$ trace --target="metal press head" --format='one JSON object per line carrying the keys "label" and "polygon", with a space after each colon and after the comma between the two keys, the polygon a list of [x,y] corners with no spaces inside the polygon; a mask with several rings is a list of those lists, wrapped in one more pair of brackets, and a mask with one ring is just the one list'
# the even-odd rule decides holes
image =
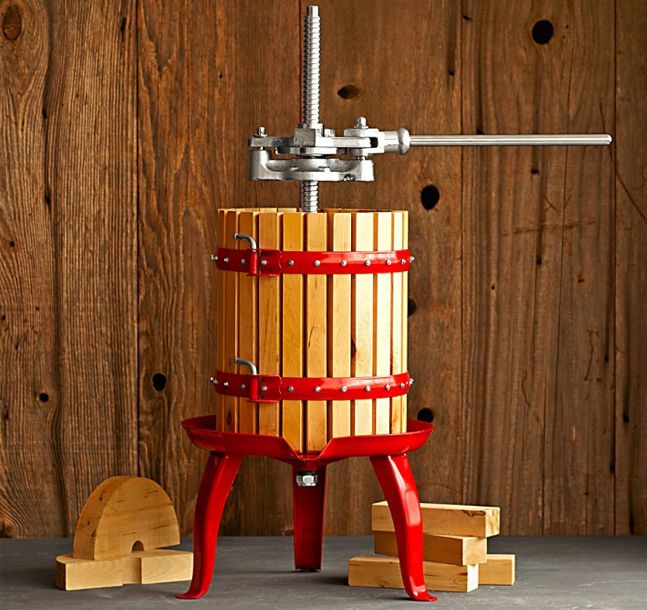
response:
{"label": "metal press head", "polygon": [[318,6],[307,6],[304,27],[303,110],[302,121],[291,136],[268,136],[262,126],[249,140],[250,156],[248,177],[252,180],[292,180],[301,182],[301,209],[306,212],[318,212],[318,182],[368,182],[374,180],[372,155],[388,152],[407,153],[412,146],[520,146],[609,145],[613,139],[607,134],[499,135],[411,135],[405,127],[392,131],[383,131],[369,126],[365,117],[358,117],[354,126],[344,130],[343,136],[337,136],[335,130],[326,128],[320,120],[320,20]]}

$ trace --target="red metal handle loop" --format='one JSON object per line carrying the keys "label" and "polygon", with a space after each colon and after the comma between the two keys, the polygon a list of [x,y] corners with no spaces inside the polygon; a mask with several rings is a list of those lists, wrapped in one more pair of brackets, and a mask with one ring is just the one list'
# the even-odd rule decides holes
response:
{"label": "red metal handle loop", "polygon": [[260,249],[256,250],[246,249],[218,248],[214,260],[218,269],[227,271],[244,272],[253,276],[275,276],[283,274],[369,274],[405,272],[409,270],[413,258],[408,249],[381,251],[344,252],[330,251],[283,251],[275,249]]}
{"label": "red metal handle loop", "polygon": [[246,398],[252,403],[278,402],[282,400],[353,400],[397,397],[407,393],[413,381],[408,372],[392,375],[373,377],[284,377],[273,375],[258,375],[217,372],[213,381],[216,391],[221,394]]}

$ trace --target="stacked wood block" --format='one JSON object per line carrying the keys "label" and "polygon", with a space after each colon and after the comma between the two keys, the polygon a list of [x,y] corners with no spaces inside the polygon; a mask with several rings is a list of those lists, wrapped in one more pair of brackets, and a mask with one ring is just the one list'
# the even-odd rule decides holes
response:
{"label": "stacked wood block", "polygon": [[[237,356],[257,363],[259,374],[301,377],[365,377],[396,374],[407,371],[407,272],[368,274],[254,276],[218,269],[216,276],[219,297],[217,303],[217,366],[220,371],[247,373],[233,362]],[[240,208],[218,210],[217,239],[219,247],[243,250],[249,248],[249,243],[233,239],[236,232],[252,236],[260,248],[290,251],[386,251],[408,249],[408,213],[404,211],[371,211],[332,209],[316,214],[306,214],[295,208]],[[389,398],[350,400],[283,400],[277,403],[252,403],[242,397],[217,395],[217,427],[224,431],[282,436],[299,452],[319,452],[331,438],[341,436],[397,433],[406,430],[406,395]]]}
{"label": "stacked wood block", "polygon": [[[433,591],[452,591],[467,592],[475,590],[480,585],[514,585],[515,565],[515,556],[488,554],[487,539],[500,533],[500,508],[493,507],[422,503],[424,573],[427,587]],[[403,588],[398,557],[397,546],[392,519],[386,502],[379,502],[372,505],[372,529],[374,533],[374,547],[376,555],[355,557],[349,561],[349,585],[374,587]]]}

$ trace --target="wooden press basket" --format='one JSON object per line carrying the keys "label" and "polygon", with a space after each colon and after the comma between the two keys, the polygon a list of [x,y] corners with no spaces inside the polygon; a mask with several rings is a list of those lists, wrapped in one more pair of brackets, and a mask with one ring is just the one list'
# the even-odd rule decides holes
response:
{"label": "wooden press basket", "polygon": [[[285,377],[364,377],[401,374],[407,372],[407,280],[408,258],[396,272],[322,275],[283,274],[274,276],[255,276],[226,269],[230,257],[221,256],[217,264],[217,374],[250,373],[234,363],[236,356],[256,363],[259,375],[279,375]],[[408,249],[408,216],[406,211],[368,211],[331,209],[316,213],[304,213],[294,208],[219,209],[217,220],[218,248],[235,249],[249,252],[250,244],[234,238],[234,232],[249,235],[258,243],[258,250],[355,252],[396,251]],[[406,429],[406,393],[398,396],[373,398],[368,390],[365,398],[330,400],[287,400],[283,394],[281,402],[250,402],[249,397],[226,395],[221,378],[220,389],[216,381],[218,428],[224,431],[282,436],[299,452],[320,451],[331,437],[341,436],[398,433]],[[239,254],[239,259],[247,263],[247,254]]]}

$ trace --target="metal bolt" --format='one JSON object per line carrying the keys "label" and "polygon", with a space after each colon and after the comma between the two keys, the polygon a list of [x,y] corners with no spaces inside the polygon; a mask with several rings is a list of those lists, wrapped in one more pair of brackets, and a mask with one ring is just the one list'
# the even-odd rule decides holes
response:
{"label": "metal bolt", "polygon": [[265,259],[261,259],[260,263],[262,266],[266,266],[268,263],[269,262]]}
{"label": "metal bolt", "polygon": [[295,261],[291,259],[287,261],[289,266],[294,266],[295,262]]}
{"label": "metal bolt", "polygon": [[287,390],[289,391],[287,392],[293,392],[295,388],[292,386],[288,386]]}
{"label": "metal bolt", "polygon": [[268,388],[266,385],[262,385],[260,389],[262,393],[263,392],[265,392],[269,389]]}
{"label": "metal bolt", "polygon": [[240,389],[242,390],[246,389],[246,384],[242,383],[241,385],[240,383]]}
{"label": "metal bolt", "polygon": [[211,384],[217,385],[218,383],[217,379],[213,377],[210,377],[209,380]]}
{"label": "metal bolt", "polygon": [[402,258],[404,259],[401,259],[400,263],[403,265],[407,264],[406,263],[406,259]]}
{"label": "metal bolt", "polygon": [[318,479],[317,473],[314,471],[301,471],[296,473],[296,482],[299,487],[313,487],[317,485]]}
{"label": "metal bolt", "polygon": [[371,261],[369,260],[365,260],[364,264],[365,266],[369,266],[371,265]]}
{"label": "metal bolt", "polygon": [[360,129],[366,129],[367,127],[367,120],[364,116],[360,116],[356,119],[355,128]]}
{"label": "metal bolt", "polygon": [[413,377],[412,379],[411,377],[409,380],[409,385],[413,385],[414,381]]}
{"label": "metal bolt", "polygon": [[320,260],[314,260],[313,264],[315,267],[319,267],[321,263]]}
{"label": "metal bolt", "polygon": [[341,266],[343,267],[347,266],[347,261],[345,260],[341,260],[340,263]]}
{"label": "metal bolt", "polygon": [[405,383],[400,383],[399,387],[402,389],[406,388],[405,387]]}
{"label": "metal bolt", "polygon": [[229,382],[228,381],[224,381],[223,384],[224,387],[228,387],[229,386]]}
{"label": "metal bolt", "polygon": [[315,386],[314,390],[317,394],[318,393],[321,391],[321,387],[319,386]]}
{"label": "metal bolt", "polygon": [[256,134],[254,134],[258,137],[265,137],[266,135],[266,130],[264,126],[259,126],[257,129]]}
{"label": "metal bolt", "polygon": [[228,263],[229,262],[229,258],[228,257],[224,257],[223,261],[224,263]]}
{"label": "metal bolt", "polygon": [[385,263],[387,266],[391,266],[392,262],[390,259],[387,259],[385,262]]}
{"label": "metal bolt", "polygon": [[347,392],[347,386],[341,386],[341,388],[340,388],[342,393],[343,393]]}
{"label": "metal bolt", "polygon": [[369,385],[366,385],[364,389],[366,392],[370,392],[371,389]]}
{"label": "metal bolt", "polygon": [[410,263],[413,263],[415,261],[415,257],[414,256],[410,256],[409,259]]}
{"label": "metal bolt", "polygon": [[392,388],[391,387],[388,383],[386,386],[385,384],[385,390],[388,391]]}
{"label": "metal bolt", "polygon": [[247,263],[245,262],[247,262],[245,258],[242,258],[240,261],[240,263],[243,265]]}
{"label": "metal bolt", "polygon": [[218,256],[216,255],[211,255],[211,261],[215,262],[218,261]]}

